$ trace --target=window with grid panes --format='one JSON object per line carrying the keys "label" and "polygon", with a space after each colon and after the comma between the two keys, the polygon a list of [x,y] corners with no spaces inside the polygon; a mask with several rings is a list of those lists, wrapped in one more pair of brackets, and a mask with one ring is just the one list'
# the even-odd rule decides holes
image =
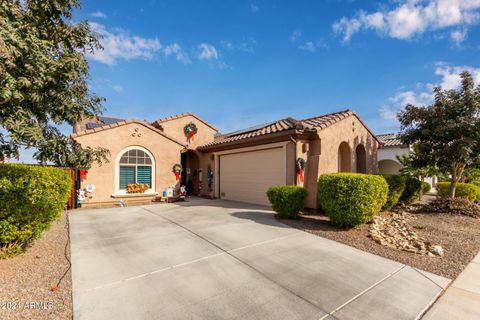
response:
{"label": "window with grid panes", "polygon": [[126,189],[129,184],[137,183],[141,184],[145,184],[149,186],[149,189],[152,185],[152,165],[153,163],[151,158],[146,152],[137,149],[133,149],[125,152],[120,159],[119,166],[120,173],[119,176],[120,189]]}

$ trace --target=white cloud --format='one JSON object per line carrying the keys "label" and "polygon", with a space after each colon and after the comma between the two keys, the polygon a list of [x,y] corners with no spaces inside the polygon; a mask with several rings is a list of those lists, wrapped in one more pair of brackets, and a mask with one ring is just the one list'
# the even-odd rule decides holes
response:
{"label": "white cloud", "polygon": [[450,35],[453,42],[457,45],[459,45],[465,41],[467,37],[467,30],[465,27],[464,29],[452,31]]}
{"label": "white cloud", "polygon": [[471,73],[475,84],[478,85],[480,84],[480,68],[475,68],[468,66],[449,66],[443,63],[438,63],[435,72],[436,75],[441,76],[442,80],[439,84],[442,88],[448,90],[457,88],[461,85],[461,80],[460,73],[466,70]]}
{"label": "white cloud", "polygon": [[289,37],[290,41],[295,42],[300,38],[302,34],[301,31],[297,30],[293,32]]}
{"label": "white cloud", "polygon": [[386,104],[380,107],[379,112],[381,117],[386,120],[396,120],[397,113],[403,110],[406,105],[410,104],[418,106],[433,104],[434,98],[432,91],[435,86],[440,86],[444,89],[448,90],[458,88],[461,84],[461,80],[460,73],[467,70],[471,73],[476,85],[480,85],[480,68],[475,68],[467,66],[449,66],[443,63],[437,63],[434,74],[440,77],[440,81],[434,84],[430,83],[417,83],[414,90],[399,91],[393,96],[388,99]]}
{"label": "white cloud", "polygon": [[313,53],[317,51],[319,49],[326,49],[329,47],[322,41],[320,40],[316,42],[310,41],[304,42],[304,43],[298,46],[298,49],[306,51]]}
{"label": "white cloud", "polygon": [[[342,36],[344,42],[349,42],[353,35],[357,33],[361,30],[374,30],[381,34],[398,39],[409,39],[427,32],[446,28],[464,26],[474,24],[479,21],[480,13],[480,0],[401,0],[396,2],[396,7],[371,13],[360,11],[352,18],[343,17],[332,25],[334,32]],[[456,34],[457,39],[461,38],[462,34]],[[466,36],[466,31],[464,31],[463,40]],[[455,41],[453,34],[452,39]]]}
{"label": "white cloud", "polygon": [[312,53],[316,51],[317,49],[315,45],[312,41],[308,41],[299,46],[298,48],[305,51],[312,52]]}
{"label": "white cloud", "polygon": [[345,17],[341,17],[340,21],[335,22],[332,27],[335,33],[344,35],[343,36],[343,41],[345,42],[349,42],[353,35],[359,31],[362,26],[362,22],[361,22],[357,19],[349,19]]}
{"label": "white cloud", "polygon": [[183,64],[187,64],[191,63],[191,61],[187,53],[186,54],[178,43],[174,43],[165,47],[163,51],[166,57],[173,55],[175,56],[176,60],[182,62]]}
{"label": "white cloud", "polygon": [[124,89],[123,86],[119,85],[111,85],[111,87],[115,92],[119,93],[123,92]]}
{"label": "white cloud", "polygon": [[226,50],[233,51],[235,50],[251,54],[255,54],[255,49],[257,45],[257,41],[252,37],[251,37],[247,39],[243,39],[241,42],[235,43],[231,41],[222,41],[221,43],[221,47]]}
{"label": "white cloud", "polygon": [[261,9],[256,5],[255,4],[251,4],[250,7],[251,12],[255,14],[256,13]]}
{"label": "white cloud", "polygon": [[107,18],[107,15],[101,11],[96,11],[92,13],[89,15],[96,18],[100,18],[103,19]]}
{"label": "white cloud", "polygon": [[395,120],[398,112],[400,112],[406,105],[410,104],[418,106],[421,105],[426,105],[432,102],[433,98],[433,94],[426,92],[400,91],[393,96],[389,98],[387,104],[381,107],[379,111],[382,118],[388,120]]}
{"label": "white cloud", "polygon": [[205,43],[201,43],[198,47],[200,51],[198,55],[198,59],[203,60],[218,60],[219,56],[219,55],[216,49],[213,45]]}
{"label": "white cloud", "polygon": [[89,23],[93,31],[101,35],[100,42],[104,50],[97,50],[93,55],[89,54],[90,58],[97,61],[110,65],[114,64],[119,60],[128,60],[137,59],[150,60],[157,51],[161,50],[162,46],[160,42],[157,38],[144,38],[126,33],[126,32],[118,30],[114,31],[109,31],[104,25],[92,22]]}

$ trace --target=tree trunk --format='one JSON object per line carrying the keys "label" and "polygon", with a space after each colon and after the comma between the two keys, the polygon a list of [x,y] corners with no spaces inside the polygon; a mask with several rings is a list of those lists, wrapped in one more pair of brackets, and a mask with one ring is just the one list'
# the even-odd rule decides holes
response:
{"label": "tree trunk", "polygon": [[457,182],[457,178],[456,177],[454,178],[452,174],[452,179],[450,187],[449,195],[450,199],[454,200],[453,199],[455,198],[455,194]]}
{"label": "tree trunk", "polygon": [[452,200],[455,199],[455,193],[457,184],[463,173],[465,166],[465,164],[458,163],[454,163],[451,167],[451,171],[452,179],[450,187],[449,196]]}
{"label": "tree trunk", "polygon": [[425,178],[424,176],[420,176],[422,184],[419,195],[419,199],[421,202],[423,195],[423,185]]}

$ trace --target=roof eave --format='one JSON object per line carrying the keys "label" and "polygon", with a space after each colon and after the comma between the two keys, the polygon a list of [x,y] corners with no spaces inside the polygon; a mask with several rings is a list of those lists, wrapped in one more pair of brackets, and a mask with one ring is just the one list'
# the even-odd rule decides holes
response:
{"label": "roof eave", "polygon": [[203,152],[208,152],[217,151],[225,149],[235,148],[239,146],[250,144],[254,143],[263,142],[263,141],[267,143],[271,140],[282,138],[287,138],[292,135],[296,136],[302,134],[312,135],[315,133],[311,131],[300,131],[296,129],[290,129],[279,132],[262,135],[250,138],[236,140],[228,142],[215,144],[210,146],[200,146],[196,149]]}

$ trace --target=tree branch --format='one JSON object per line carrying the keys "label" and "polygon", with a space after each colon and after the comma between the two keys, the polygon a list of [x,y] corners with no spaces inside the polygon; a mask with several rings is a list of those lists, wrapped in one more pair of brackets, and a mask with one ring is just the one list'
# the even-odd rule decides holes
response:
{"label": "tree branch", "polygon": [[0,101],[0,106],[7,103],[11,101],[11,99],[6,99],[2,101]]}

